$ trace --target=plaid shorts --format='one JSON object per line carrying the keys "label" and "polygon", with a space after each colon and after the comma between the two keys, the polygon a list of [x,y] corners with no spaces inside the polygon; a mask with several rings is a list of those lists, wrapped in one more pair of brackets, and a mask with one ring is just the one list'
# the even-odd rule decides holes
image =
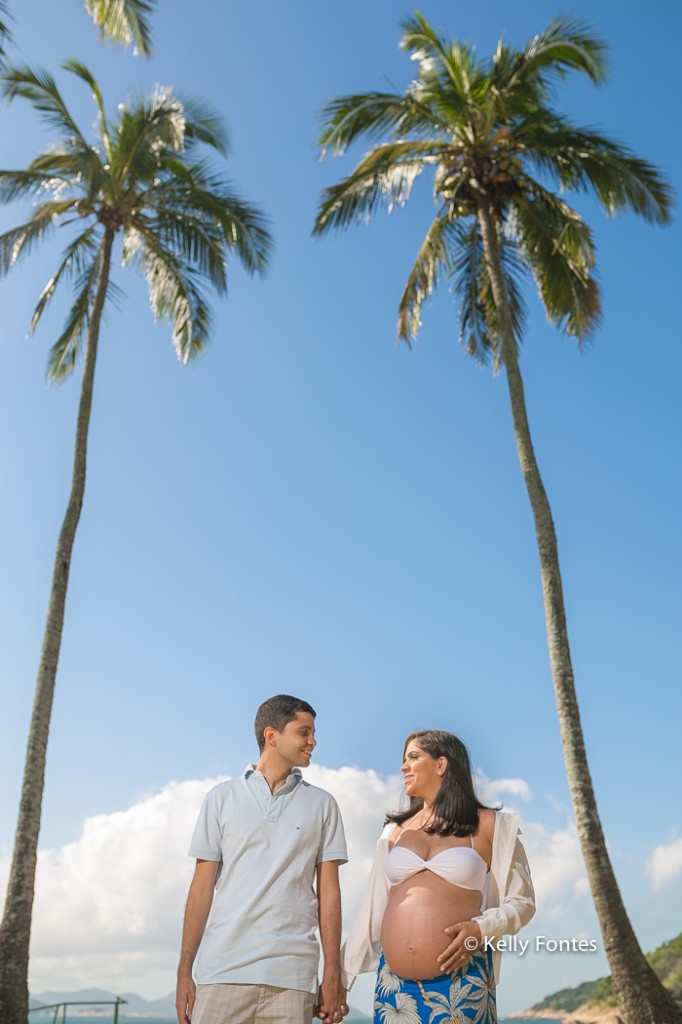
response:
{"label": "plaid shorts", "polygon": [[192,1024],[311,1024],[316,995],[304,991],[280,988],[268,985],[248,984],[215,984],[197,985],[197,995],[192,1018]]}

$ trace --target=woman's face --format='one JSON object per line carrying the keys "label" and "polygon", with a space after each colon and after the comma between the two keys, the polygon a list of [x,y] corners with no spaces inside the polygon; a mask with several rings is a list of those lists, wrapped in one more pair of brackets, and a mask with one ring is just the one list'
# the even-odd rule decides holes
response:
{"label": "woman's face", "polygon": [[411,797],[420,797],[430,801],[436,797],[442,781],[442,777],[447,767],[446,757],[434,758],[423,750],[415,739],[408,743],[405,752],[404,760],[401,770],[403,774],[406,794]]}

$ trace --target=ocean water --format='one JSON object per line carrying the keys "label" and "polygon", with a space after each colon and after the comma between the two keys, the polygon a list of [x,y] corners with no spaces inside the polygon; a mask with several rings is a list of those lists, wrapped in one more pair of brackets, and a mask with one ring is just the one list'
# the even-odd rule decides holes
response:
{"label": "ocean water", "polygon": [[[113,1018],[111,1011],[96,1016],[68,1014],[64,1019],[60,1012],[56,1019],[55,1024],[112,1024]],[[168,1017],[132,1016],[125,1016],[119,1013],[119,1024],[178,1024],[177,1019]],[[29,1024],[52,1024],[54,1010],[43,1014],[32,1012],[29,1016]],[[347,1016],[343,1024],[368,1024],[368,1018]],[[507,1024],[503,1020],[498,1024]],[[509,1024],[515,1024],[515,1022],[509,1022]]]}
{"label": "ocean water", "polygon": [[[111,1014],[95,1016],[67,1015],[64,1021],[60,1013],[55,1024],[111,1024],[112,1018]],[[177,1024],[176,1018],[165,1017],[161,1018],[130,1016],[119,1015],[119,1024]],[[505,1019],[501,1018],[497,1024],[538,1024],[538,1018],[521,1018]],[[52,1021],[52,1014],[42,1014],[32,1013],[29,1017],[30,1024],[41,1024]],[[361,1018],[349,1016],[345,1018],[344,1024],[368,1024],[368,1017]],[[553,1020],[543,1018],[540,1024],[562,1024],[559,1019]]]}
{"label": "ocean water", "polygon": [[[61,1013],[57,1017],[55,1024],[111,1024],[113,1018],[111,1014],[106,1015],[90,1016],[67,1014],[66,1018],[62,1018]],[[119,1013],[119,1024],[178,1024],[177,1019],[166,1017],[161,1018],[155,1017],[124,1016]],[[34,1012],[29,1015],[29,1024],[51,1024],[53,1010],[48,1013],[40,1014]],[[368,1024],[368,1018],[362,1018],[347,1016],[343,1024]],[[501,1020],[498,1024],[508,1024]],[[511,1024],[518,1024],[518,1022],[507,1022]]]}

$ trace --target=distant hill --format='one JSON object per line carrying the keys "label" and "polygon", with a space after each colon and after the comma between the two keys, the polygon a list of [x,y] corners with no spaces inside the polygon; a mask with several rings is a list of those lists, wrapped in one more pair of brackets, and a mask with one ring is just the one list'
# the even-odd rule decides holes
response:
{"label": "distant hill", "polygon": [[[134,993],[115,993],[95,988],[75,991],[46,991],[30,997],[30,1008],[66,1002],[96,1003],[104,1001],[114,1001],[118,995],[127,1001],[119,1009],[119,1019],[123,1020],[126,1016],[175,1019],[175,994],[172,993],[160,999],[149,1001]],[[365,1024],[372,1019],[351,1007],[350,1015],[345,1019],[345,1024]],[[54,1011],[50,1010],[44,1015],[38,1012],[31,1013],[31,1020],[40,1021],[52,1017]],[[106,1012],[106,1007],[92,1005],[93,1012]],[[79,1008],[79,1013],[85,1013],[88,1009],[87,1005]]]}
{"label": "distant hill", "polygon": [[[601,1011],[617,1006],[612,987],[611,977],[607,976],[590,982],[585,982],[576,987],[563,989],[548,996],[524,1014],[531,1017],[535,1014],[544,1015],[554,1012],[561,1014],[572,1014],[579,1009],[583,1011],[587,1006]],[[682,1006],[682,933],[675,938],[661,945],[653,952],[645,956],[665,986]]]}
{"label": "distant hill", "polygon": [[[114,1001],[118,995],[126,1000],[126,1004],[120,1007],[119,1016],[144,1016],[160,1018],[168,1017],[175,1018],[175,995],[171,994],[159,1000],[148,1001],[134,993],[116,993],[95,988],[75,991],[51,991],[43,992],[31,997],[30,1006],[45,1005],[67,1002],[94,1003],[105,1001]],[[92,1011],[103,1012],[107,1008],[94,1006]],[[43,1014],[33,1013],[31,1018],[40,1020]],[[79,1012],[84,1013],[87,1009],[87,1005],[79,1008]]]}

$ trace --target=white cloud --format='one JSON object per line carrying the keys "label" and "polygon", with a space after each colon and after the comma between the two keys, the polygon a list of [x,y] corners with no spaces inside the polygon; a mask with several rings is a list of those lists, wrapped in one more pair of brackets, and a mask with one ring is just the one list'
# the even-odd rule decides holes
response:
{"label": "white cloud", "polygon": [[655,847],[647,860],[646,869],[652,884],[655,889],[659,888],[677,875],[682,872],[682,838],[678,838],[666,844],[662,844]]}
{"label": "white cloud", "polygon": [[[194,863],[185,855],[199,807],[206,790],[220,779],[169,782],[160,792],[142,799],[126,810],[87,818],[78,840],[55,850],[41,850],[39,856],[31,956],[31,991],[99,986],[121,992],[133,990],[150,999],[164,995],[173,988],[184,905]],[[402,779],[352,767],[332,769],[314,765],[305,772],[309,781],[330,791],[338,799],[346,824],[350,862],[341,869],[345,922],[350,922],[359,903],[386,812],[401,805]],[[539,898],[559,911],[585,879],[575,830],[571,827],[552,832],[539,823],[525,823],[524,838]],[[496,803],[503,792],[525,799],[529,789],[522,780],[487,780],[479,790],[486,802]],[[0,884],[7,880],[9,859],[0,862]]]}
{"label": "white cloud", "polygon": [[108,951],[129,950],[134,936],[136,949],[155,949],[177,923],[178,908],[182,904],[192,865],[186,854],[197,811],[205,792],[216,780],[170,783],[160,792],[139,802],[125,811],[99,815],[86,819],[80,839],[57,850],[41,851],[36,901],[35,953],[42,956],[60,955],[64,948],[64,939],[67,934],[70,952],[79,954],[93,951],[93,933],[99,934]]}
{"label": "white cloud", "polygon": [[507,795],[526,801],[530,800],[532,795],[530,788],[525,780],[517,778],[490,780],[481,769],[477,769],[475,777],[476,790],[480,800],[484,803],[491,806],[505,805],[506,809],[510,809],[503,797]]}
{"label": "white cloud", "polygon": [[344,922],[348,925],[360,903],[386,813],[400,808],[403,789],[401,776],[381,776],[374,771],[348,767],[333,770],[313,764],[305,773],[308,780],[332,793],[339,804],[344,822],[348,844],[349,862],[340,871],[342,891]]}
{"label": "white cloud", "polygon": [[[168,783],[159,793],[143,799],[124,811],[94,816],[85,820],[80,838],[58,849],[39,851],[31,946],[31,991],[100,986],[104,988],[134,989],[152,998],[170,991],[171,970],[177,955],[181,918],[193,865],[186,853],[197,812],[206,790],[219,779]],[[158,976],[160,970],[164,973],[163,989],[145,987],[146,978]],[[4,889],[9,870],[9,859],[0,863],[0,878]]]}
{"label": "white cloud", "polygon": [[528,856],[538,903],[552,916],[558,916],[565,911],[564,901],[568,898],[580,896],[589,891],[577,832],[574,823],[569,823],[563,828],[551,831],[538,822],[524,822],[522,840]]}

